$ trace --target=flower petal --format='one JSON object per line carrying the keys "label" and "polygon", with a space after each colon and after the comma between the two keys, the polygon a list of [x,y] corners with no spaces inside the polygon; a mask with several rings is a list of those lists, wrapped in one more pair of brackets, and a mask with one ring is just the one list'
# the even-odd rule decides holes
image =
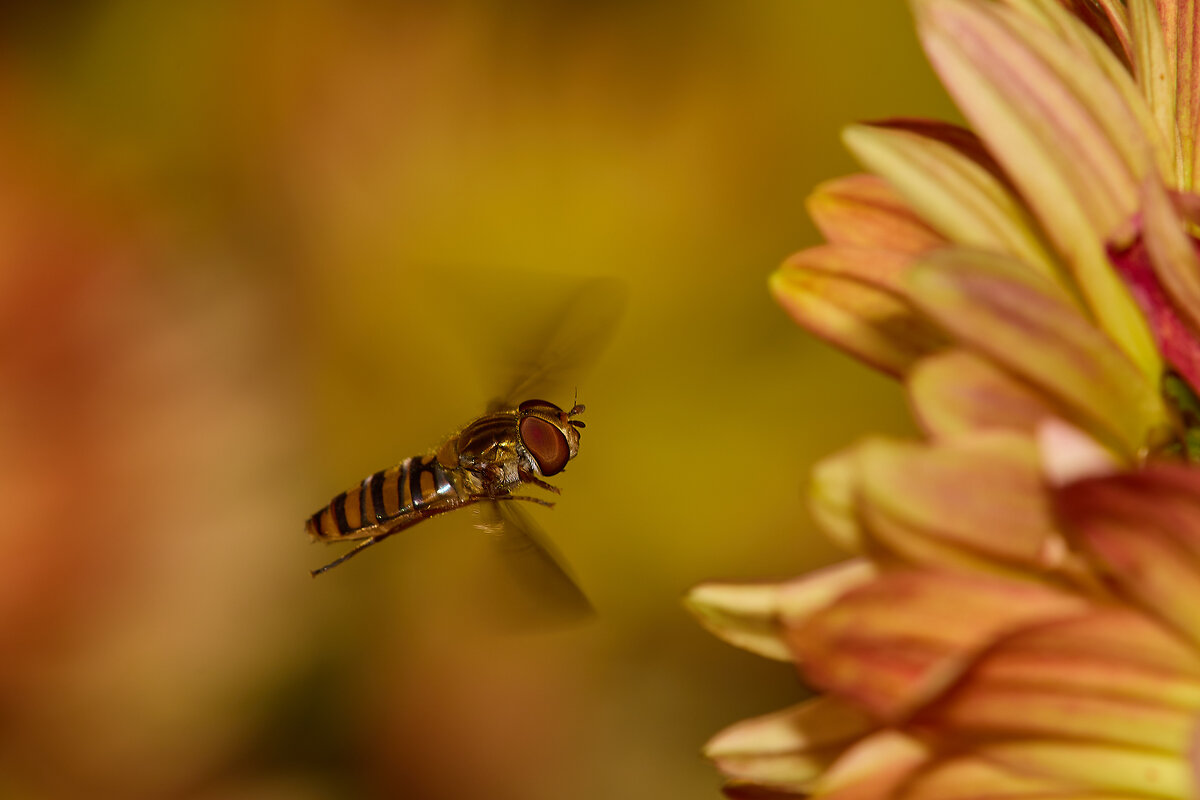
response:
{"label": "flower petal", "polygon": [[[1098,66],[1097,53],[1072,44],[1031,19],[998,4],[951,0],[914,0],[921,37],[929,58],[955,100],[1019,190],[1075,276],[1089,307],[1105,329],[1146,375],[1157,377],[1159,361],[1148,330],[1129,296],[1107,263],[1102,243],[1137,207],[1137,183],[1153,166],[1146,160],[1153,151],[1140,116],[1129,104],[1127,94],[1113,82],[1118,65]],[[1091,34],[1076,22],[1083,37]]]}
{"label": "flower petal", "polygon": [[1047,485],[1057,487],[1085,478],[1120,472],[1121,466],[1110,451],[1080,430],[1056,418],[1049,418],[1038,426],[1036,433],[1038,449],[1041,457],[1042,469]]}
{"label": "flower petal", "polygon": [[1077,615],[1086,605],[1081,597],[1025,582],[992,579],[984,576],[918,571],[890,572],[846,594],[803,624],[789,630],[788,640],[808,683],[856,703],[881,722],[896,723],[946,690],[981,651],[999,635],[1039,622]]}
{"label": "flower petal", "polygon": [[[963,551],[957,562],[974,557],[980,562],[977,568],[993,570],[1016,566],[1045,569],[1045,555],[1061,551],[1047,499],[1042,488],[1037,446],[1027,437],[1000,432],[956,439],[936,446],[873,439],[861,446],[858,458],[861,514],[871,535],[906,560],[925,563],[932,547],[935,554],[933,566],[944,565],[938,544]],[[997,531],[996,509],[1004,509],[1003,528]]]}
{"label": "flower petal", "polygon": [[1196,244],[1186,233],[1164,189],[1155,180],[1148,180],[1143,188],[1143,236],[1125,248],[1109,247],[1110,256],[1148,320],[1164,357],[1195,389],[1200,389],[1200,340],[1195,332],[1200,329],[1200,259],[1196,252]]}
{"label": "flower petal", "polygon": [[867,737],[850,748],[817,783],[813,795],[828,800],[862,800],[896,797],[898,789],[912,773],[926,763],[930,755],[928,748],[924,743],[899,731],[884,730]]}
{"label": "flower petal", "polygon": [[856,449],[849,449],[825,458],[815,466],[811,474],[808,497],[810,514],[823,533],[830,539],[848,552],[857,553],[863,550],[862,533],[858,518],[855,500],[858,476],[855,461],[857,454]]}
{"label": "flower petal", "polygon": [[885,251],[835,247],[824,247],[803,251],[790,259],[770,277],[770,289],[777,302],[801,325],[811,332],[885,372],[900,376],[919,358],[944,346],[943,336],[889,290],[896,273],[905,263],[905,256]]}
{"label": "flower petal", "polygon": [[1166,412],[1155,382],[1150,381],[1050,283],[1002,257],[970,251],[946,250],[928,255],[908,272],[909,300],[960,341],[985,354],[998,365],[1044,392],[1056,404],[1073,411],[1076,422],[1127,457],[1136,454],[1144,445],[1151,431],[1165,424]]}
{"label": "flower petal", "polygon": [[791,661],[792,653],[785,640],[785,626],[798,624],[848,591],[867,582],[877,574],[877,569],[870,561],[852,560],[810,573],[801,578],[774,584],[736,584],[709,582],[694,587],[685,598],[685,605],[711,632],[730,643],[769,658]]}
{"label": "flower petal", "polygon": [[[1042,800],[1087,800],[1088,795],[1069,790],[1075,788],[1069,784],[1023,774],[974,756],[967,755],[939,759],[913,775],[905,784],[902,792],[896,794],[904,800],[976,800],[981,797],[994,798],[1038,798]],[[1119,800],[1109,796],[1096,800]]]}
{"label": "flower petal", "polygon": [[1197,128],[1200,123],[1200,42],[1198,38],[1200,22],[1196,17],[1194,0],[1159,0],[1158,5],[1168,58],[1172,63],[1171,76],[1174,80],[1175,108],[1183,173],[1179,185],[1190,190],[1195,182],[1197,152],[1195,147]]}
{"label": "flower petal", "polygon": [[1132,62],[1132,46],[1130,40],[1129,22],[1123,0],[1061,0],[1062,5],[1068,9],[1072,15],[1082,20],[1088,27],[1117,57],[1127,63]]}
{"label": "flower petal", "polygon": [[[981,687],[1057,692],[1081,697],[1102,698],[1177,711],[1193,717],[1200,708],[1200,662],[1196,653],[1146,615],[1124,607],[1099,607],[1084,618],[1052,622],[1029,631],[1021,631],[999,642],[972,670],[961,686],[966,693]],[[1135,652],[1136,646],[1145,644],[1147,652]]]}
{"label": "flower petal", "polygon": [[985,167],[943,142],[897,127],[866,125],[854,125],[843,131],[843,141],[858,160],[873,172],[883,176],[934,229],[952,242],[1016,257],[1051,279],[1061,280],[1063,268],[1047,250],[1019,201],[1000,180]]}
{"label": "flower petal", "polygon": [[1158,465],[1139,472],[1083,481],[1062,489],[1057,496],[1057,508],[1064,523],[1086,549],[1104,567],[1111,582],[1128,597],[1174,627],[1196,645],[1200,647],[1200,619],[1195,610],[1200,607],[1200,470],[1171,465]]}
{"label": "flower petal", "polygon": [[787,709],[740,722],[722,731],[707,743],[703,752],[729,777],[786,787],[803,788],[828,768],[846,748],[875,729],[875,723],[861,711],[834,697],[822,696]]}
{"label": "flower petal", "polygon": [[857,174],[828,181],[819,185],[807,199],[807,209],[814,223],[827,241],[832,244],[916,254],[943,244],[945,240],[917,215],[886,181],[875,175]]}
{"label": "flower petal", "polygon": [[965,350],[950,350],[923,358],[910,372],[906,380],[909,398],[918,421],[932,437],[948,439],[975,431],[1000,429],[1034,433],[1040,422],[1061,413],[1054,409],[1043,395],[987,360]]}
{"label": "flower petal", "polygon": [[1156,703],[1079,692],[1068,680],[1064,685],[1045,688],[1007,686],[970,677],[962,688],[920,715],[917,724],[930,726],[959,743],[966,744],[972,740],[1006,738],[1050,738],[1093,742],[1157,750],[1180,755],[1186,750],[1196,725],[1195,710],[1164,706]]}
{"label": "flower petal", "polygon": [[1130,792],[1139,796],[1172,798],[1193,797],[1195,788],[1185,762],[1178,754],[1167,754],[1120,746],[1053,740],[1019,740],[975,745],[973,753],[987,760],[1027,774],[1109,792]]}
{"label": "flower petal", "polygon": [[1176,101],[1176,82],[1174,53],[1168,52],[1156,0],[1130,0],[1128,4],[1134,56],[1134,74],[1153,114],[1164,146],[1170,159],[1177,163],[1173,171],[1177,188],[1186,187],[1187,176],[1177,160]]}

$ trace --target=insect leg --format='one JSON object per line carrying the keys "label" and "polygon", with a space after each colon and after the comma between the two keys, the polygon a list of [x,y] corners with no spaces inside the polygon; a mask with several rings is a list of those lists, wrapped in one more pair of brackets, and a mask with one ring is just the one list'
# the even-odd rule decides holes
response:
{"label": "insect leg", "polygon": [[487,500],[496,501],[505,501],[516,500],[532,502],[550,508],[555,506],[554,502],[531,496],[524,496],[506,494],[497,496],[485,495],[472,495],[469,501],[474,502]]}
{"label": "insect leg", "polygon": [[557,487],[550,484],[542,480],[532,473],[523,470],[519,472],[519,476],[522,482],[533,484],[556,494],[561,494],[561,490]]}
{"label": "insect leg", "polygon": [[314,578],[323,573],[341,564],[368,547],[379,542],[386,538],[387,534],[369,538],[363,541],[333,561],[320,568],[310,571],[310,575]]}

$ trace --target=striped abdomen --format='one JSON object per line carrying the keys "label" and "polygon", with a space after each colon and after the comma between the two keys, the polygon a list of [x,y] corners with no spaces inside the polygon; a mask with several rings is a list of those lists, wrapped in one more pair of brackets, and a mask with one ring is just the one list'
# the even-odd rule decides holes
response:
{"label": "striped abdomen", "polygon": [[328,506],[315,513],[305,525],[313,538],[328,540],[365,538],[380,533],[379,527],[407,515],[423,514],[434,508],[457,505],[460,499],[457,491],[446,470],[434,456],[408,458],[397,466],[373,474],[354,487],[336,496]]}

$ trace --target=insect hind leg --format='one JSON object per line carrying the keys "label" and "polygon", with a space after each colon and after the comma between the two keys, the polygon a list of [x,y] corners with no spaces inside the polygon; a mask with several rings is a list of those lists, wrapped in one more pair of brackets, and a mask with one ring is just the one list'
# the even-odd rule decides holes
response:
{"label": "insect hind leg", "polygon": [[377,543],[387,537],[381,536],[366,539],[331,562],[315,570],[310,570],[310,575],[314,578],[330,570],[346,561],[368,547]]}

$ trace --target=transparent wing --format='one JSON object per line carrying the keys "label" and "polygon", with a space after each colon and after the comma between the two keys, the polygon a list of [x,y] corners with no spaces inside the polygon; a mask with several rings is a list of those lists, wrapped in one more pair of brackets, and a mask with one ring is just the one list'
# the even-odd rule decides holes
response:
{"label": "transparent wing", "polygon": [[615,278],[579,279],[514,271],[472,278],[458,292],[465,308],[481,308],[484,312],[461,315],[456,325],[467,337],[484,387],[493,394],[488,411],[512,407],[527,399],[540,398],[562,405],[571,399],[560,395],[572,391],[612,338],[625,306],[627,292],[623,283]]}
{"label": "transparent wing", "polygon": [[500,616],[501,622],[512,627],[526,628],[549,624],[578,621],[594,613],[592,605],[569,573],[564,561],[530,515],[519,506],[519,500],[481,502],[479,526],[489,538],[492,547],[499,552],[498,570],[493,570],[484,589],[488,610]]}

